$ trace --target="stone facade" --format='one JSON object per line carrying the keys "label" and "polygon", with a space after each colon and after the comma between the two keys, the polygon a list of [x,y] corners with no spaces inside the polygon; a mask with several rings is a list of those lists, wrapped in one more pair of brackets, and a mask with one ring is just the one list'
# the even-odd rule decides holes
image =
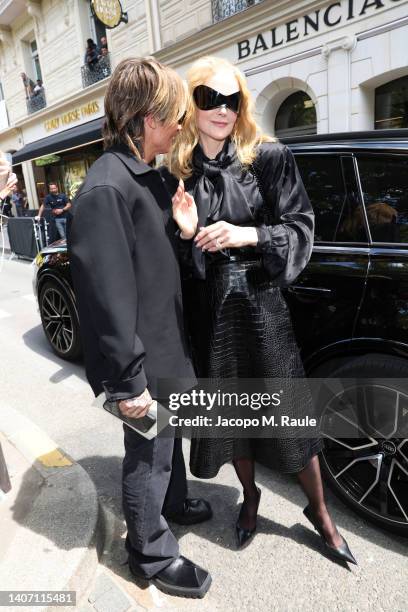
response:
{"label": "stone facade", "polygon": [[[293,92],[305,91],[316,107],[318,133],[374,129],[374,91],[378,86],[408,74],[408,0],[341,0],[337,1],[293,0],[260,1],[242,10],[247,3],[227,0],[230,12],[240,8],[234,15],[213,24],[214,0],[123,0],[122,5],[129,21],[107,32],[112,68],[124,57],[154,54],[161,60],[171,64],[184,76],[193,59],[205,54],[212,54],[227,58],[239,66],[246,75],[255,100],[256,117],[265,130],[273,133],[277,111],[284,100]],[[47,136],[47,128],[59,117],[61,122],[55,132],[103,115],[103,97],[108,78],[84,88],[81,76],[86,39],[94,36],[89,0],[0,0],[0,76],[9,123],[7,128],[3,112],[0,133],[0,149],[17,150],[25,144]],[[35,39],[45,88],[46,107],[28,114],[25,91],[20,75],[23,71],[34,79],[29,43]],[[90,114],[75,111],[88,106],[95,111]],[[24,162],[23,173],[29,175],[31,162]],[[74,119],[64,123],[63,116]]]}

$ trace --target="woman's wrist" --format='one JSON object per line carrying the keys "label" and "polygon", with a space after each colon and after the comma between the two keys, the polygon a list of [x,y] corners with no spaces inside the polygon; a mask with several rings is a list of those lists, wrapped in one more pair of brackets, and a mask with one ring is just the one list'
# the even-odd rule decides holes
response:
{"label": "woman's wrist", "polygon": [[246,232],[246,241],[245,239],[246,246],[257,246],[258,242],[258,235],[257,231],[255,227],[247,227],[245,228]]}

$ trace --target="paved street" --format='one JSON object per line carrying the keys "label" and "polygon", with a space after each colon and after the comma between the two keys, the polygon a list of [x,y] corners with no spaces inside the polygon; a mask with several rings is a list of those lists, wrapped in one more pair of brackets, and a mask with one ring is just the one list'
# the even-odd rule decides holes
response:
{"label": "paved street", "polygon": [[[1,406],[19,411],[42,429],[65,451],[83,466],[96,485],[100,499],[112,520],[112,529],[102,561],[104,568],[142,606],[148,609],[271,611],[276,610],[402,611],[408,609],[408,543],[364,523],[328,492],[327,499],[340,531],[346,538],[359,563],[348,568],[329,559],[323,553],[319,537],[310,528],[302,513],[306,501],[294,477],[284,476],[259,468],[257,480],[263,491],[260,507],[259,532],[251,545],[242,552],[235,551],[234,526],[240,501],[239,489],[231,466],[224,466],[217,479],[200,482],[190,476],[190,494],[210,499],[214,510],[213,521],[191,528],[178,527],[175,531],[180,540],[182,553],[209,569],[213,577],[212,589],[203,601],[192,601],[167,597],[155,590],[133,585],[124,562],[123,542],[124,532],[120,506],[120,476],[122,453],[122,428],[107,414],[92,405],[92,394],[86,382],[82,365],[65,363],[52,354],[43,333],[31,286],[32,266],[27,261],[5,261],[0,277]],[[48,510],[52,522],[52,508]]]}

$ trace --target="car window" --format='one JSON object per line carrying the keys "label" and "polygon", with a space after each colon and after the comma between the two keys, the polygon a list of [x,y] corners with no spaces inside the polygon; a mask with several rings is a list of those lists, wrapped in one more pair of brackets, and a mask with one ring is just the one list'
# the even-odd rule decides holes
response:
{"label": "car window", "polygon": [[343,178],[340,156],[310,155],[296,154],[295,158],[304,184],[315,213],[315,242],[334,241],[346,199],[346,191]]}
{"label": "car window", "polygon": [[358,156],[357,161],[363,194],[372,240],[376,242],[408,243],[408,156],[396,155],[376,155],[374,156]]}

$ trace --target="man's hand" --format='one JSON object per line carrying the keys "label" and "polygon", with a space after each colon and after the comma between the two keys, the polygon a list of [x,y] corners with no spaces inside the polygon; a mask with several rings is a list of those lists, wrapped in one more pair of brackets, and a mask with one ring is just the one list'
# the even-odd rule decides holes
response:
{"label": "man's hand", "polygon": [[135,418],[140,418],[146,416],[151,406],[154,402],[147,388],[146,388],[144,392],[137,397],[131,399],[123,400],[119,402],[119,408],[123,415],[128,417]]}
{"label": "man's hand", "polygon": [[193,197],[185,191],[183,180],[180,179],[178,188],[172,199],[172,207],[173,217],[180,229],[182,234],[181,237],[184,239],[191,239],[195,234],[198,221],[197,208]]}
{"label": "man's hand", "polygon": [[63,211],[61,210],[63,209],[52,209],[52,213],[56,216],[57,216],[61,215]]}

